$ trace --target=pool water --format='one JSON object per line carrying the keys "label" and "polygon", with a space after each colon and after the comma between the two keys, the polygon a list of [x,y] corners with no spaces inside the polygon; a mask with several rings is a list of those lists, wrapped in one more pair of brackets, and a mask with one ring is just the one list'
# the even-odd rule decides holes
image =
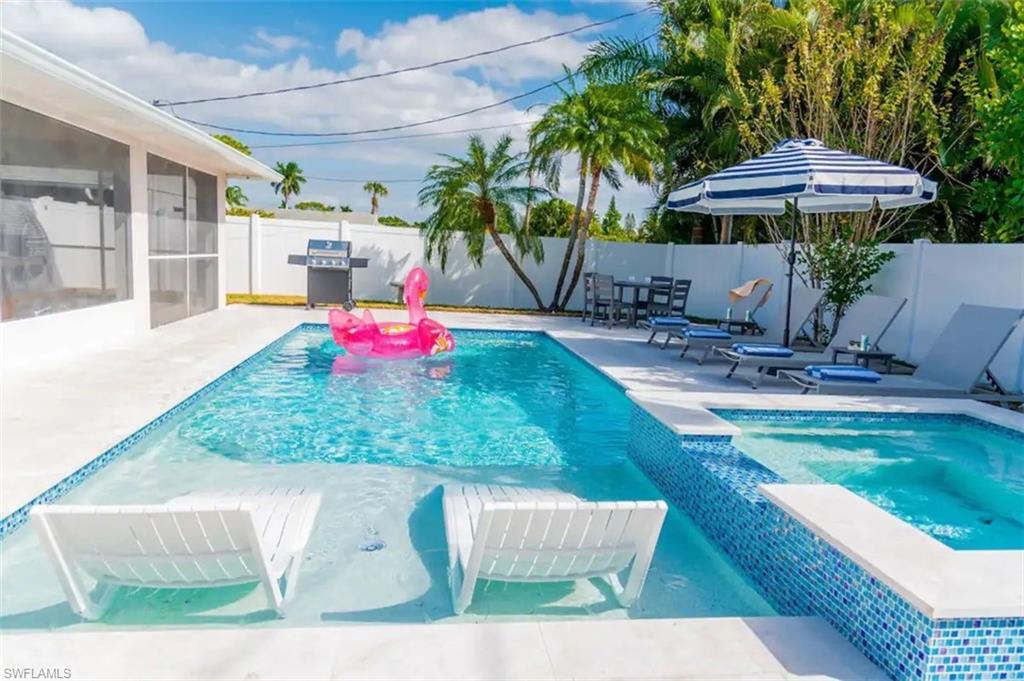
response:
{"label": "pool water", "polygon": [[736,414],[722,414],[742,427],[742,435],[732,438],[737,448],[793,483],[832,483],[844,486],[951,547],[958,549],[1024,549],[1024,435],[961,416],[910,415],[903,417],[855,416],[776,420],[747,419]]}
{"label": "pool water", "polygon": [[394,363],[352,361],[330,341],[326,328],[302,327],[286,336],[268,353],[177,414],[64,497],[60,503],[154,503],[188,492],[260,487],[302,487],[322,493],[323,501],[295,595],[284,620],[273,619],[255,586],[205,590],[122,590],[101,623],[82,623],[73,614],[29,525],[0,542],[0,629],[221,625],[303,626],[336,623],[417,622],[580,617],[631,618],[770,615],[773,609],[686,515],[670,508],[642,596],[627,612],[618,606],[606,586],[598,580],[544,584],[481,583],[468,613],[455,617],[451,608],[440,486],[447,483],[491,483],[556,488],[593,500],[660,499],[658,490],[626,457],[630,403],[618,387],[543,334],[455,331],[457,351],[441,359]]}

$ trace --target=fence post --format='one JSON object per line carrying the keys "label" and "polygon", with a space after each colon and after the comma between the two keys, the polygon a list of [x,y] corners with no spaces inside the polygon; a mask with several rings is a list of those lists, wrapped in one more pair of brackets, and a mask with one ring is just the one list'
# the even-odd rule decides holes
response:
{"label": "fence post", "polygon": [[747,280],[744,275],[745,261],[745,254],[746,246],[743,241],[738,241],[736,245],[738,249],[736,278],[735,281],[736,285],[742,285]]}
{"label": "fence post", "polygon": [[263,251],[261,218],[256,212],[252,212],[249,217],[250,222],[249,227],[250,256],[249,269],[249,294],[262,293],[262,249]]}
{"label": "fence post", "polygon": [[912,261],[911,288],[909,299],[909,320],[904,355],[904,359],[910,360],[912,351],[917,320],[921,278],[923,267],[924,248],[932,242],[926,238],[920,238],[913,241]]}
{"label": "fence post", "polygon": [[671,241],[666,244],[665,263],[666,271],[664,276],[674,277],[675,244]]}

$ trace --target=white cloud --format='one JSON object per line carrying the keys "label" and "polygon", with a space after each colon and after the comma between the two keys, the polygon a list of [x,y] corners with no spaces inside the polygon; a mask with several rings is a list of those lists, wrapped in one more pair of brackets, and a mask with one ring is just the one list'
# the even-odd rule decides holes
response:
{"label": "white cloud", "polygon": [[[451,57],[525,40],[589,22],[584,14],[561,15],[544,9],[528,13],[512,6],[462,13],[446,19],[427,14],[386,24],[375,35],[352,29],[340,30],[335,47],[340,53],[355,56],[355,63],[345,71],[317,66],[306,55],[288,56],[293,51],[315,47],[297,36],[257,32],[252,47],[267,50],[276,61],[267,65],[248,62],[243,53],[234,59],[178,50],[166,43],[149,39],[142,24],[130,12],[110,7],[79,7],[66,0],[5,2],[4,26],[146,100],[159,99],[171,101],[281,88],[349,77]],[[312,132],[365,129],[419,121],[494,103],[521,89],[511,85],[525,79],[558,78],[563,63],[576,64],[587,48],[585,35],[577,34],[466,63],[320,89],[252,99],[179,107],[180,116],[240,127],[285,129]],[[277,160],[298,160],[309,175],[367,178],[420,177],[440,152],[459,153],[465,148],[466,134],[382,143],[256,151],[257,157],[271,164]],[[518,123],[538,116],[507,103],[481,113],[435,125],[390,134],[426,132]],[[350,186],[309,181],[306,194],[362,206],[365,198]],[[415,204],[416,184],[396,185],[388,199],[388,212],[414,217],[423,215]],[[246,192],[254,203],[271,204],[273,199],[264,183],[246,184]],[[649,202],[645,189],[627,192],[643,202],[631,207],[619,198],[621,210],[638,210]],[[283,143],[281,138],[239,135],[251,144]],[[481,133],[489,142],[502,133],[501,129]],[[526,134],[521,126],[510,131],[520,139]]]}
{"label": "white cloud", "polygon": [[309,41],[299,36],[280,34],[272,34],[263,29],[258,29],[255,34],[256,43],[246,43],[241,48],[244,53],[253,57],[265,57],[277,54],[285,54],[300,49],[308,49],[313,46]]}
{"label": "white cloud", "polygon": [[[447,19],[432,15],[420,15],[399,23],[388,22],[376,36],[368,36],[356,29],[343,29],[335,44],[338,55],[354,54],[364,66],[373,70],[393,69],[444,60],[529,40],[580,26],[591,21],[583,14],[563,15],[544,10],[527,13],[512,5],[459,14]],[[447,73],[461,73],[477,68],[485,79],[504,85],[514,84],[526,79],[549,76],[558,73],[563,64],[574,66],[584,55],[588,45],[584,37],[587,31],[443,67]]]}

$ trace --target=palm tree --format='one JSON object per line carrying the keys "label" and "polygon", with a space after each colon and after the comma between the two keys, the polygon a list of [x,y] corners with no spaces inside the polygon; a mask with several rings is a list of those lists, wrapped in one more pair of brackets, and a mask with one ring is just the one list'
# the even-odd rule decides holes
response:
{"label": "palm tree", "polygon": [[248,199],[239,186],[235,185],[230,185],[226,187],[225,194],[225,198],[226,202],[229,207],[241,207],[246,205]]}
{"label": "palm tree", "polygon": [[371,215],[377,215],[379,208],[379,202],[378,197],[386,197],[389,193],[386,185],[378,181],[368,181],[363,186],[363,190],[371,195]]}
{"label": "palm tree", "polygon": [[293,195],[297,195],[301,193],[301,185],[307,181],[303,174],[303,171],[295,161],[286,162],[276,162],[275,170],[282,176],[281,181],[272,183],[275,193],[280,193],[282,196],[281,208],[287,208],[289,198]]}
{"label": "palm tree", "polygon": [[[570,300],[582,270],[586,244],[602,179],[617,190],[621,185],[619,170],[641,182],[650,183],[654,177],[654,165],[664,157],[663,145],[667,130],[658,115],[653,111],[643,93],[631,84],[608,84],[590,83],[581,93],[570,78],[570,87],[563,90],[563,99],[550,107],[532,129],[530,135],[531,151],[551,168],[558,168],[562,155],[573,154],[578,156],[579,181],[575,215],[550,309],[564,309]],[[576,253],[576,261],[570,281],[563,294],[563,287],[574,248]],[[583,210],[584,196],[587,204]]]}
{"label": "palm tree", "polygon": [[443,154],[448,163],[431,166],[418,195],[420,206],[429,206],[434,210],[425,222],[427,258],[439,257],[441,268],[445,269],[451,244],[458,234],[464,238],[470,260],[478,267],[482,265],[488,236],[515,273],[532,295],[539,310],[544,307],[537,289],[505,242],[503,234],[511,236],[517,251],[523,255],[530,255],[537,263],[543,259],[542,241],[517,221],[514,205],[527,203],[535,193],[546,194],[545,190],[515,184],[529,169],[530,163],[524,154],[510,154],[512,138],[506,134],[499,138],[489,151],[479,134],[471,136],[465,157]]}

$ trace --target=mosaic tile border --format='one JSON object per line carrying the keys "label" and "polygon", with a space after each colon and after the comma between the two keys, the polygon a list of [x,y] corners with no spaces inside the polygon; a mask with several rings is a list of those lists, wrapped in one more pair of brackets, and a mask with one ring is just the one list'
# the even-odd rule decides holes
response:
{"label": "mosaic tile border", "polygon": [[724,409],[713,408],[709,410],[717,416],[731,422],[740,423],[747,421],[766,421],[795,422],[815,420],[827,420],[839,423],[852,422],[892,423],[907,422],[935,422],[958,423],[981,429],[988,430],[1024,443],[1024,431],[994,423],[972,415],[952,412],[889,412],[846,410],[808,410],[732,408]]}
{"label": "mosaic tile border", "polygon": [[[932,620],[825,540],[758,493],[758,484],[782,482],[781,478],[731,445],[727,437],[710,440],[678,435],[640,407],[635,405],[631,419],[630,457],[674,504],[692,517],[705,533],[750,577],[776,609],[783,615],[818,615],[827,621],[884,671],[898,681],[964,681],[978,679],[1024,679],[1024,618],[985,618],[950,620]],[[779,410],[736,410],[756,413],[756,419]],[[807,411],[804,418],[821,418],[825,412]],[[887,421],[889,414],[867,413]],[[857,418],[849,412],[835,412],[839,416]]]}

